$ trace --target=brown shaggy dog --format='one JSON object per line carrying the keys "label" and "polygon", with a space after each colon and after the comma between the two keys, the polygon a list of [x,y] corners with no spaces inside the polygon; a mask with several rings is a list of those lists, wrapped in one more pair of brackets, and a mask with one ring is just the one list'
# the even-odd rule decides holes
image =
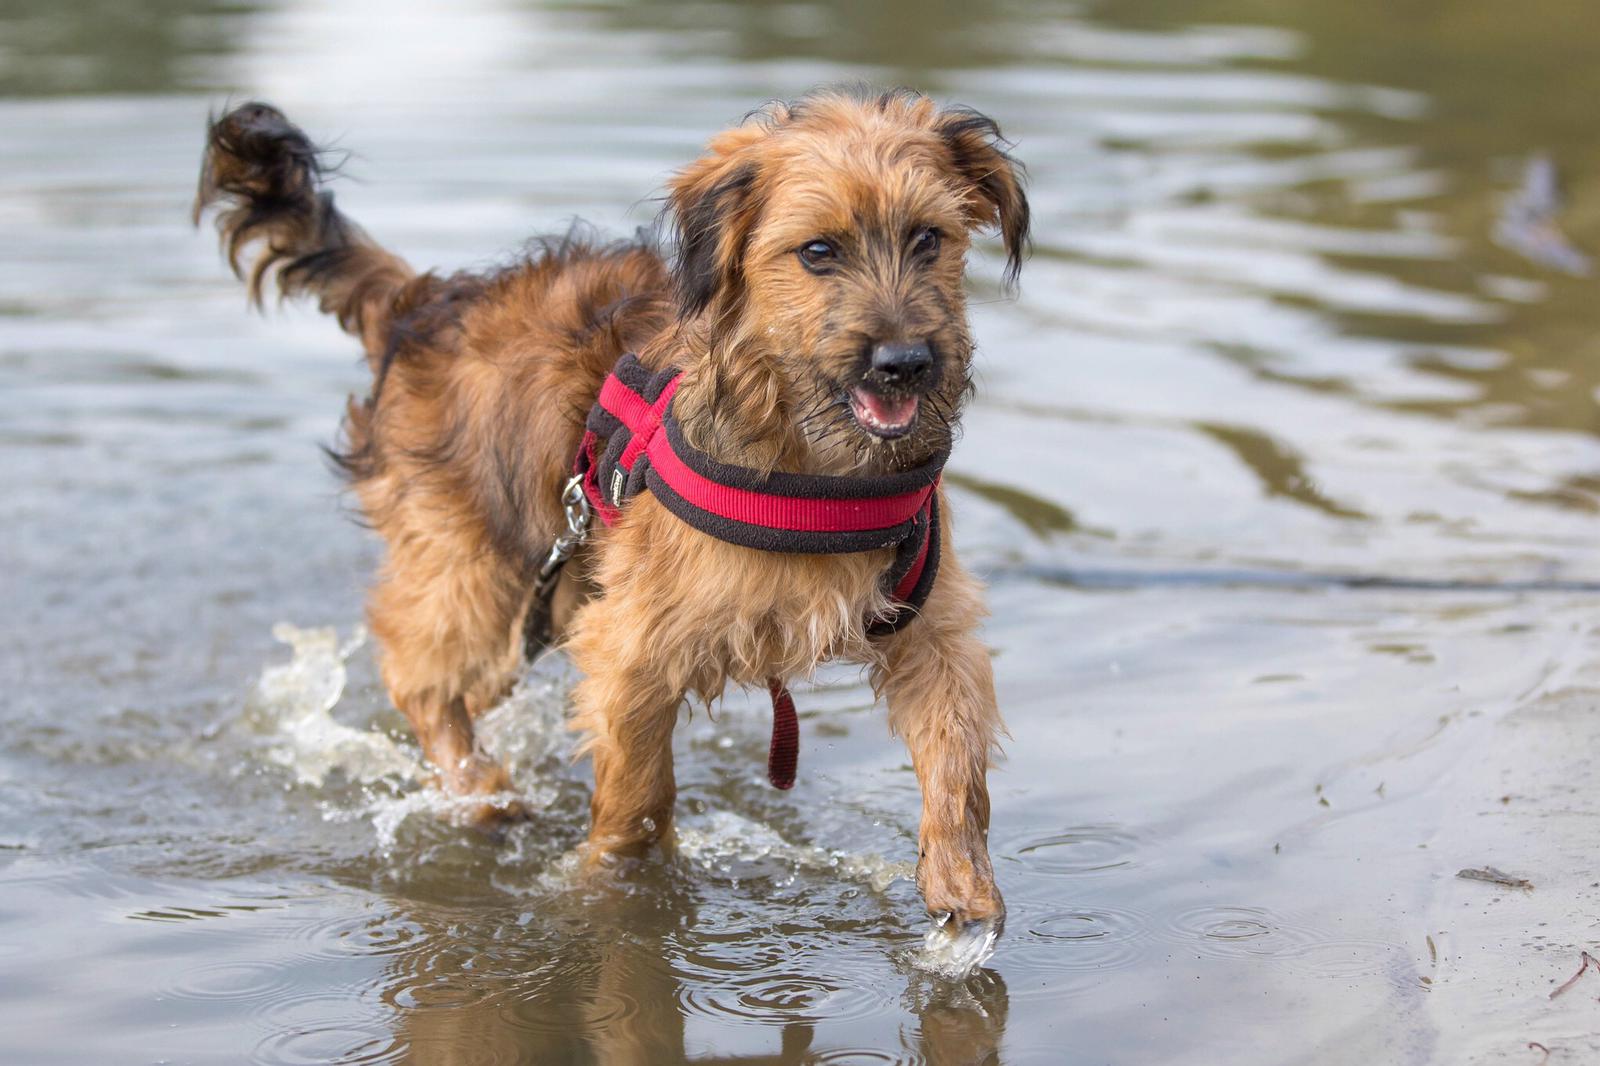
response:
{"label": "brown shaggy dog", "polygon": [[[340,462],[388,551],[368,608],[388,690],[451,791],[485,796],[482,817],[493,818],[508,775],[474,747],[473,720],[506,694],[521,668],[521,631],[537,570],[564,524],[560,497],[589,407],[620,353],[685,370],[674,406],[688,442],[723,461],[761,470],[851,476],[908,470],[948,447],[971,377],[963,276],[971,232],[993,226],[1002,234],[1013,281],[1027,242],[1028,210],[1020,175],[993,121],[966,108],[941,109],[920,94],[826,91],[767,108],[712,140],[706,153],[669,182],[678,251],[671,267],[648,241],[599,247],[575,238],[547,243],[525,261],[486,276],[419,274],[334,209],[312,143],[271,106],[247,103],[211,124],[195,212],[217,203],[225,252],[258,303],[271,274],[284,294],[312,296],[364,345],[374,381],[369,397],[350,401]],[[917,880],[929,911],[953,929],[997,929],[1004,913],[987,850],[987,769],[1001,729],[988,653],[975,632],[984,613],[980,585],[958,564],[944,518],[944,560],[920,616],[889,638],[868,637],[865,620],[891,610],[882,579],[894,550],[831,555],[782,554],[737,547],[688,526],[647,493],[631,501],[615,527],[595,528],[556,590],[556,631],[584,678],[575,688],[573,721],[595,763],[590,854],[641,849],[670,833],[675,793],[670,737],[687,694],[712,701],[727,687],[804,676],[830,658],[868,664],[875,690],[887,695],[890,727],[906,742],[924,795]],[[883,373],[883,352],[913,353],[913,374]]]}

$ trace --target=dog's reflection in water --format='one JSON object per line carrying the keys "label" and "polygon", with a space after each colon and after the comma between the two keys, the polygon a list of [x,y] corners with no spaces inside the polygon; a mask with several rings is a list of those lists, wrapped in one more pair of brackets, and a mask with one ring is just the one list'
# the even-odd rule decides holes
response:
{"label": "dog's reflection in water", "polygon": [[[511,924],[482,940],[486,962],[466,948],[441,952],[440,946],[471,927],[471,916],[408,915],[421,927],[417,948],[396,955],[383,997],[396,1010],[395,1047],[401,1062],[431,1066],[464,1066],[491,1063],[596,1063],[612,1066],[666,1066],[673,1063],[806,1064],[830,1059],[848,1048],[818,1044],[818,1033],[830,1020],[826,1002],[812,1010],[771,1008],[766,1019],[748,1005],[716,1024],[745,1026],[732,1040],[742,1053],[722,1054],[705,1046],[716,1042],[715,1031],[689,1020],[697,1012],[710,1019],[707,1004],[736,1000],[710,970],[686,978],[679,963],[685,939],[699,939],[697,911],[691,892],[655,884],[644,890],[545,901],[523,930]],[[939,1065],[997,1063],[1009,1005],[1004,984],[993,971],[982,971],[956,982],[916,973],[894,979],[904,983],[900,999],[921,1024],[885,1022],[869,1050]],[[745,967],[734,957],[721,961],[730,986],[764,963]],[[782,935],[767,929],[749,934],[770,944]],[[813,957],[806,969],[827,971],[826,959]],[[733,946],[719,936],[716,948],[730,952]],[[752,1039],[749,1026],[770,1024]]]}

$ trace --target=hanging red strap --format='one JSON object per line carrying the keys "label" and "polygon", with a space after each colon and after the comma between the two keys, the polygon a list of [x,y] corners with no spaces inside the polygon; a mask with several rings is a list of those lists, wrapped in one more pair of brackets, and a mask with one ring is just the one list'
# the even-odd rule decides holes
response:
{"label": "hanging red strap", "polygon": [[784,682],[774,678],[769,680],[769,690],[773,705],[773,728],[768,761],[768,774],[770,783],[779,790],[789,790],[796,782],[799,736],[798,722],[794,701]]}

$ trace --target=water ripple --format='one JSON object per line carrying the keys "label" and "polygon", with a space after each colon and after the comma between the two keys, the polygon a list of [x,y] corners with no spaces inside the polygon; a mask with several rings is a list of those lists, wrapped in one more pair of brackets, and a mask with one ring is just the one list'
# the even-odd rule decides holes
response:
{"label": "water ripple", "polygon": [[904,1052],[894,1052],[883,1049],[842,1047],[818,1051],[807,1058],[807,1063],[820,1064],[837,1064],[843,1066],[911,1066],[924,1062],[923,1058]]}
{"label": "water ripple", "polygon": [[838,958],[820,972],[818,966],[803,966],[793,951],[785,951],[781,963],[756,972],[718,971],[701,965],[693,975],[683,975],[677,991],[678,1001],[685,1015],[725,1021],[730,1019],[766,1025],[786,1025],[805,1018],[825,1019],[833,1024],[880,1015],[895,1008],[895,999],[869,969]]}
{"label": "water ripple", "polygon": [[1170,918],[1170,931],[1179,943],[1204,956],[1223,959],[1256,959],[1282,962],[1296,972],[1312,976],[1337,977],[1369,976],[1383,973],[1399,955],[1399,947],[1377,940],[1334,938],[1296,920],[1257,906],[1202,906],[1178,913]]}
{"label": "water ripple", "polygon": [[1140,865],[1139,853],[1144,842],[1137,834],[1123,827],[1107,824],[1091,824],[1072,827],[1011,841],[1000,852],[1007,860],[1023,864],[1032,872],[1049,875],[1080,876],[1103,874]]}
{"label": "water ripple", "polygon": [[345,1066],[399,1061],[404,1051],[403,1044],[390,1033],[387,1024],[378,1020],[342,1019],[297,1026],[270,1035],[257,1044],[250,1061],[273,1066],[324,1066],[335,1062]]}
{"label": "water ripple", "polygon": [[303,953],[306,958],[325,960],[345,959],[353,956],[392,956],[410,949],[424,938],[425,932],[417,923],[393,913],[368,913],[336,915],[309,923],[296,930],[296,937],[308,945]]}
{"label": "water ripple", "polygon": [[251,1002],[281,997],[294,987],[294,977],[291,967],[281,962],[249,961],[235,961],[200,966],[191,970],[179,981],[167,990],[168,995],[183,1000]]}

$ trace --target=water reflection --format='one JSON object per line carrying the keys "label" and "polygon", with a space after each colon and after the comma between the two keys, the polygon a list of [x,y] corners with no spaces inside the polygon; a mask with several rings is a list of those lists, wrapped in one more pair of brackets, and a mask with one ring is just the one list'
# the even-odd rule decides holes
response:
{"label": "water reflection", "polygon": [[874,81],[938,89],[943,70],[988,64],[1007,54],[1006,41],[996,41],[989,31],[998,22],[1027,17],[1016,5],[989,0],[968,3],[957,0],[887,0],[875,3],[823,0],[818,3],[771,0],[735,3],[682,4],[669,0],[645,0],[598,9],[602,27],[661,34],[672,51],[699,56],[713,53],[748,63],[789,63],[818,59],[845,71],[870,71]]}
{"label": "water reflection", "polygon": [[[1498,424],[1557,427],[1593,434],[1600,426],[1592,396],[1600,381],[1600,344],[1590,328],[1594,304],[1584,280],[1532,265],[1494,245],[1495,219],[1523,184],[1528,160],[1544,152],[1572,179],[1563,219],[1578,248],[1600,246],[1600,194],[1592,177],[1600,171],[1600,150],[1592,136],[1592,116],[1582,102],[1600,91],[1600,72],[1589,58],[1593,8],[1582,0],[1561,0],[1541,5],[1539,18],[1511,19],[1495,0],[1397,4],[1366,0],[1336,9],[1304,0],[1259,7],[1226,0],[1187,0],[1157,7],[1099,6],[1096,15],[1121,26],[1151,30],[1189,22],[1230,22],[1246,13],[1293,31],[1305,46],[1293,61],[1295,69],[1323,77],[1427,91],[1427,106],[1411,122],[1353,111],[1340,117],[1349,140],[1404,147],[1406,159],[1372,181],[1308,183],[1293,200],[1262,204],[1270,212],[1329,220],[1362,230],[1439,232],[1457,243],[1451,255],[1389,260],[1383,270],[1418,287],[1495,300],[1500,314],[1493,320],[1465,327],[1407,317],[1374,318],[1331,311],[1339,327],[1353,336],[1408,340],[1447,351],[1463,346],[1498,349],[1511,357],[1488,367],[1426,359],[1418,368],[1476,386],[1466,398],[1400,405],[1406,411],[1453,418],[1480,409]],[[1356,268],[1375,265],[1369,256],[1337,252],[1334,259]]]}
{"label": "water reflection", "polygon": [[[402,899],[390,904],[420,931],[414,946],[395,954],[380,995],[395,1011],[398,1061],[455,1065],[528,1062],[771,1064],[912,1060],[932,1064],[999,1063],[1009,1002],[1004,980],[989,970],[954,983],[909,970],[890,976],[886,984],[863,984],[852,952],[839,943],[834,961],[820,973],[803,963],[811,951],[778,926],[736,930],[705,920],[694,886],[650,867],[639,867],[626,884],[609,891],[568,893],[546,897],[497,928],[480,913],[456,916]],[[833,1035],[896,1006],[905,1010],[914,1022],[900,1033],[901,1055],[887,1049],[881,1035],[868,1045],[852,1044]]]}
{"label": "water reflection", "polygon": [[240,44],[230,17],[248,13],[257,5],[219,0],[141,0],[137,5],[111,0],[7,0],[0,4],[0,37],[4,43],[4,62],[0,62],[0,96],[66,93],[163,93],[196,88],[197,56],[223,60]]}
{"label": "water reflection", "polygon": [[1260,478],[1266,495],[1286,497],[1336,518],[1361,519],[1368,517],[1357,510],[1330,499],[1322,493],[1306,472],[1303,458],[1273,438],[1246,427],[1201,423],[1195,427],[1236,454],[1242,463]]}

